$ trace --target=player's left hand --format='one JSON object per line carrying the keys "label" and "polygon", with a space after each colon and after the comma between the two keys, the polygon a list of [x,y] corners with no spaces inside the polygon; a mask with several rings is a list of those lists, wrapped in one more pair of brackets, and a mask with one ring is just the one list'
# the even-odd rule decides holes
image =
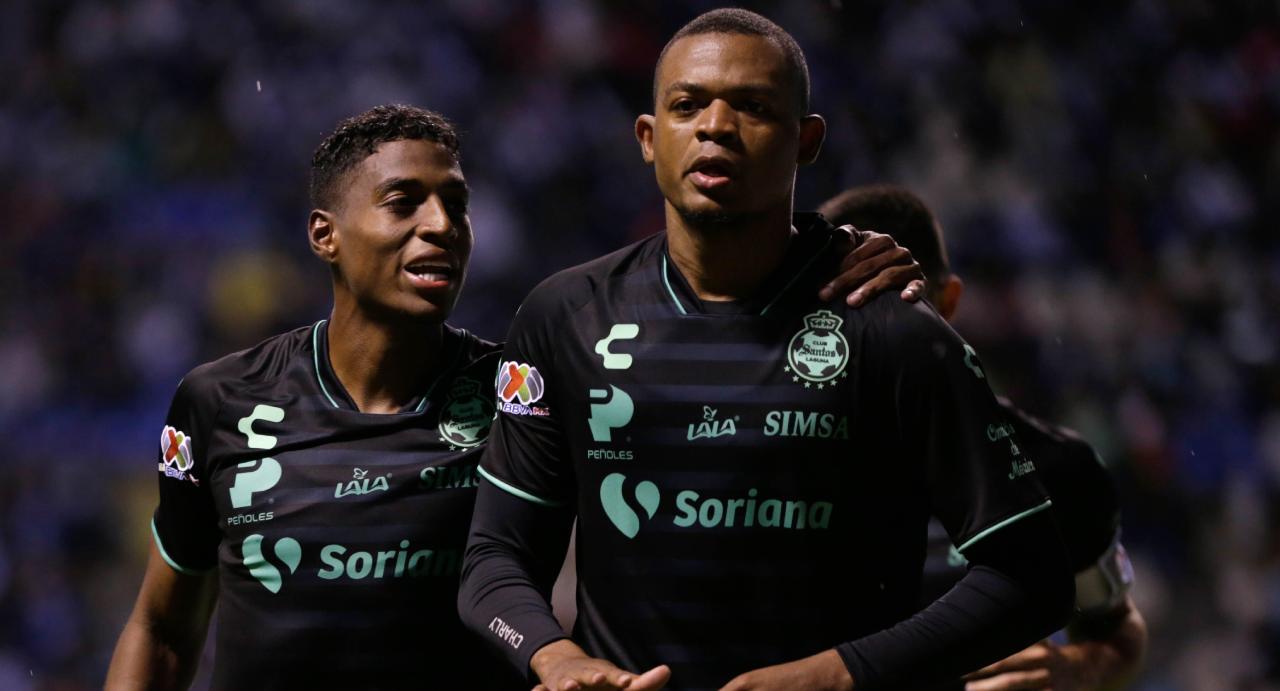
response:
{"label": "player's left hand", "polygon": [[1036,689],[1052,689],[1056,691],[1076,691],[1088,688],[1081,676],[1080,661],[1072,653],[1072,645],[1060,646],[1048,640],[1044,640],[989,666],[965,676],[967,691],[1006,691]]}
{"label": "player's left hand", "polygon": [[854,682],[843,661],[833,649],[800,660],[754,670],[738,676],[722,687],[721,691],[783,691],[797,689],[817,691],[851,691],[854,687]]}
{"label": "player's left hand", "polygon": [[923,272],[908,250],[898,245],[891,236],[870,231],[855,229],[851,226],[841,226],[850,234],[846,244],[846,254],[841,262],[840,274],[819,291],[819,299],[826,301],[844,294],[847,305],[857,307],[876,295],[890,289],[901,289],[900,298],[913,303],[924,296],[926,286]]}

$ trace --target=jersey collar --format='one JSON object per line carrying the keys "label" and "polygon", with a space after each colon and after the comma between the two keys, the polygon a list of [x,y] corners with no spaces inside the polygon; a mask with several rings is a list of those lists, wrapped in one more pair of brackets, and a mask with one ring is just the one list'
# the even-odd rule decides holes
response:
{"label": "jersey collar", "polygon": [[[329,354],[327,334],[327,320],[320,320],[313,326],[311,335],[313,362],[313,374],[327,405],[337,409],[343,409],[358,412],[358,408],[332,369]],[[445,324],[441,349],[442,359],[449,363],[432,380],[423,393],[409,402],[399,413],[420,413],[425,409],[439,382],[447,378],[457,366],[463,355],[463,337],[450,326]]]}
{"label": "jersey collar", "polygon": [[704,301],[699,298],[671,259],[667,242],[664,237],[658,269],[663,292],[676,311],[683,316],[742,316],[747,315],[764,316],[812,268],[831,246],[835,238],[835,230],[816,213],[795,213],[793,217],[793,226],[799,230],[787,250],[787,254],[779,267],[750,298],[731,301]]}

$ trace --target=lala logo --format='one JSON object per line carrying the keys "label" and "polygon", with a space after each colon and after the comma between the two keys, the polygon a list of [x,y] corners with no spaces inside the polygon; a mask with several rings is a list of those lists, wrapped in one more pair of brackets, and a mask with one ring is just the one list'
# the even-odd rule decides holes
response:
{"label": "lala logo", "polygon": [[379,491],[385,491],[389,489],[388,478],[392,475],[389,473],[371,480],[367,477],[368,471],[358,468],[353,468],[353,479],[344,484],[340,482],[336,484],[334,498],[341,498],[354,495],[360,496]]}
{"label": "lala logo", "polygon": [[158,464],[158,470],[167,476],[179,480],[189,480],[194,484],[199,485],[199,481],[190,471],[193,465],[193,459],[190,436],[172,426],[164,426],[160,442],[161,450],[161,460]]}
{"label": "lala logo", "polygon": [[703,422],[688,425],[687,441],[691,441],[703,438],[709,439],[724,436],[732,436],[736,434],[736,421],[738,417],[716,421],[717,410],[705,405],[703,405]]}

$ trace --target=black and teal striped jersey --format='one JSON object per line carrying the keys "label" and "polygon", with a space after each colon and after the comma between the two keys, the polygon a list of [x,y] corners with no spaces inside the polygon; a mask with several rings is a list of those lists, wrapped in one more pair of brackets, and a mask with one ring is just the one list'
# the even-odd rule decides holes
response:
{"label": "black and teal striped jersey", "polygon": [[[926,522],[932,513],[942,517],[953,539],[963,547],[1050,505],[1013,437],[990,438],[989,430],[1006,425],[975,353],[925,304],[910,305],[889,294],[856,310],[816,296],[838,265],[836,231],[815,215],[797,215],[795,235],[781,267],[753,299],[726,303],[702,302],[674,267],[663,234],[551,277],[531,293],[514,321],[497,380],[499,417],[479,472],[489,483],[531,502],[577,509],[578,620],[573,637],[590,653],[639,672],[662,662],[673,666],[672,688],[717,688],[741,672],[810,655],[890,626],[913,613],[924,555]],[[519,630],[499,615],[487,628],[518,666],[535,652]]]}
{"label": "black and teal striped jersey", "polygon": [[514,679],[460,623],[455,607],[461,559],[475,498],[476,466],[494,417],[492,390],[499,346],[446,326],[441,356],[447,365],[418,399],[396,415],[359,413],[329,366],[325,321],[271,338],[257,346],[196,368],[180,383],[163,430],[159,461],[161,498],[152,523],[157,546],[169,565],[184,574],[218,569],[218,596],[214,688],[505,688]]}
{"label": "black and teal striped jersey", "polygon": [[[1073,431],[1044,421],[1023,411],[1002,396],[998,400],[1010,427],[992,430],[992,437],[1013,433],[1022,447],[1035,461],[1040,479],[1053,501],[1053,512],[1069,556],[1073,573],[1077,574],[1077,611],[1105,610],[1115,606],[1114,595],[1123,596],[1133,578],[1123,548],[1119,545],[1120,515],[1117,493],[1113,482],[1096,451]],[[965,560],[956,551],[943,527],[935,521],[930,526],[921,602],[922,607],[948,590],[965,574]],[[1102,596],[1085,579],[1097,577],[1092,572],[1096,567],[1109,578],[1111,574],[1127,574]]]}

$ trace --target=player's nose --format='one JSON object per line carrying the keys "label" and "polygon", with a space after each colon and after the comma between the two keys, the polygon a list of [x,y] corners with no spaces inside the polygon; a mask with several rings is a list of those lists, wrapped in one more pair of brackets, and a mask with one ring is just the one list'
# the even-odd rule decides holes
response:
{"label": "player's nose", "polygon": [[443,199],[438,195],[432,195],[419,209],[418,217],[415,226],[415,234],[431,242],[439,244],[447,244],[453,242],[458,234],[458,228]]}
{"label": "player's nose", "polygon": [[715,99],[703,109],[699,115],[696,125],[696,135],[699,141],[711,141],[722,144],[728,143],[736,139],[738,130],[737,113],[728,102],[722,99]]}

